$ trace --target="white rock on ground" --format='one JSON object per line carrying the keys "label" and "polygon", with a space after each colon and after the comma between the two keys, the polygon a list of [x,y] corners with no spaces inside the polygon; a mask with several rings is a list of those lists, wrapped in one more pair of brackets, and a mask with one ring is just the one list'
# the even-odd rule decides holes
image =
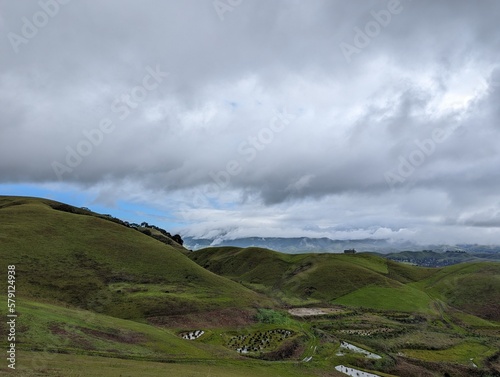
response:
{"label": "white rock on ground", "polygon": [[[361,348],[351,344],[347,342],[341,341],[340,349],[347,349],[356,353],[364,354],[366,358],[375,359],[381,359],[382,357],[378,355],[365,350]],[[342,352],[340,351],[336,354],[340,356],[341,355],[338,354]]]}
{"label": "white rock on ground", "polygon": [[337,371],[353,377],[381,377],[381,376],[374,374],[355,369],[353,368],[347,367],[343,365],[339,365],[335,367]]}
{"label": "white rock on ground", "polygon": [[184,339],[191,340],[195,340],[202,336],[205,332],[202,330],[197,330],[185,334],[181,337]]}

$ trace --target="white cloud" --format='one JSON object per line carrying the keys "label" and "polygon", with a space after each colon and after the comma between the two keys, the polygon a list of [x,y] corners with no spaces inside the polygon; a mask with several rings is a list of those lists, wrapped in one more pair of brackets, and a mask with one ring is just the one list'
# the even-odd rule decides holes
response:
{"label": "white cloud", "polygon": [[[17,55],[6,38],[0,44],[0,182],[33,182],[41,184],[57,181],[51,163],[66,160],[67,146],[75,147],[82,138],[82,131],[97,127],[103,118],[112,118],[117,128],[81,164],[63,177],[64,182],[93,192],[103,204],[124,200],[154,205],[177,215],[188,234],[265,235],[396,238],[455,241],[484,239],[500,243],[494,209],[498,207],[499,115],[500,85],[497,80],[500,36],[496,14],[500,3],[490,0],[476,4],[469,1],[419,1],[404,4],[403,10],[348,64],[338,46],[341,41],[352,41],[354,27],[363,27],[370,18],[370,11],[386,8],[385,0],[363,3],[330,1],[245,3],[220,20],[210,0],[176,2],[145,2],[68,3]],[[456,130],[398,185],[390,188],[383,176],[415,151],[415,141],[429,139],[435,129]],[[111,104],[141,83],[148,66],[158,66],[170,75],[121,121]],[[38,8],[36,3],[5,2],[0,23],[0,32],[21,31],[23,17],[32,15]],[[279,110],[293,114],[294,118],[281,132],[266,132]],[[222,184],[214,182],[214,175],[231,170],[227,165],[236,160],[240,169]],[[268,142],[251,143],[258,136],[270,138]]]}

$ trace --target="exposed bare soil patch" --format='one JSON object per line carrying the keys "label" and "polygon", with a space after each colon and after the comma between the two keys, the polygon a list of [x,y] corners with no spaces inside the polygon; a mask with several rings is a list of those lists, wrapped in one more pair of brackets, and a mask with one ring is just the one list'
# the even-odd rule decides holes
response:
{"label": "exposed bare soil patch", "polygon": [[306,317],[309,316],[315,316],[328,315],[344,313],[345,311],[344,309],[338,308],[294,308],[288,310],[289,313],[294,316]]}

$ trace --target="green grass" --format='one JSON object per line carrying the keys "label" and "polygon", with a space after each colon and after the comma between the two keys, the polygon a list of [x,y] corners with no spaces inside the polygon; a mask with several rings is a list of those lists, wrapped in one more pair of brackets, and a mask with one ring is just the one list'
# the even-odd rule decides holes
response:
{"label": "green grass", "polygon": [[[53,209],[55,202],[30,198],[0,197],[0,269],[6,272],[7,265],[14,264],[18,275],[18,295],[31,298],[48,300],[54,303],[62,303],[123,318],[140,320],[152,316],[188,313],[223,307],[252,307],[259,304],[270,305],[271,301],[228,279],[218,276],[195,264],[179,249],[164,244],[137,231],[95,216],[70,213]],[[133,286],[152,285],[146,294],[137,294],[125,291],[118,292],[118,284]],[[4,290],[5,282],[1,281],[0,286]]]}
{"label": "green grass", "polygon": [[[189,252],[177,245],[167,245],[141,233],[87,211],[66,206],[70,211],[55,210],[62,204],[43,199],[0,197],[0,271],[6,271],[9,264],[16,264],[19,368],[30,368],[23,376],[217,376],[342,376],[332,369],[339,364],[362,365],[369,369],[382,369],[397,361],[397,352],[403,350],[409,356],[429,361],[467,364],[472,356],[479,367],[484,367],[483,358],[498,351],[498,328],[500,263],[473,263],[437,269],[430,269],[400,264],[371,254],[308,254],[288,255],[265,249],[226,247]],[[275,356],[283,351],[295,350],[293,356],[274,363],[242,356],[229,348],[235,345],[234,337],[242,334],[259,338],[276,328],[293,331],[288,339],[276,339],[252,356]],[[345,306],[345,315],[310,318],[293,318],[284,311],[291,306],[330,306],[334,304]],[[360,355],[335,356],[340,338],[383,355],[383,359],[372,365]],[[203,329],[206,333],[196,341],[181,340],[180,332]],[[375,330],[382,328],[395,331],[367,336],[339,330]],[[0,281],[0,301],[5,302],[6,278]],[[0,333],[5,333],[7,325],[4,320],[0,324]],[[302,358],[313,356],[312,362],[301,363]],[[5,348],[6,340],[0,338],[0,347]],[[7,370],[1,365],[0,373]]]}
{"label": "green grass", "polygon": [[454,332],[447,332],[445,328],[440,331],[436,328],[430,328],[426,329],[422,327],[418,327],[418,328],[403,334],[396,338],[384,340],[384,343],[392,349],[406,349],[410,348],[412,349],[427,350],[448,349],[464,341],[462,337],[457,336]]}
{"label": "green grass", "polygon": [[395,288],[388,288],[373,286],[364,287],[354,292],[344,296],[334,301],[334,303],[344,305],[382,310],[390,310],[408,312],[434,313],[431,307],[432,300],[428,295],[421,291],[406,285],[402,285]]}
{"label": "green grass", "polygon": [[[399,281],[391,278],[392,274],[411,282],[420,272],[420,268],[408,266],[397,271],[393,263],[374,255],[363,253],[354,255],[334,254],[307,254],[289,255],[259,248],[214,247],[200,250],[190,254],[190,258],[200,265],[219,275],[231,278],[247,286],[271,296],[289,305],[313,304],[326,303],[348,294],[366,286],[375,285],[381,287],[395,288],[402,285]],[[429,271],[425,270],[422,276],[428,276]]]}
{"label": "green grass", "polygon": [[455,317],[466,325],[479,328],[495,328],[500,329],[500,324],[495,322],[488,321],[473,315],[468,314],[463,312],[457,312],[453,313],[454,318]]}
{"label": "green grass", "polygon": [[393,260],[387,260],[387,265],[389,272],[389,277],[402,283],[408,283],[420,281],[430,277],[434,275],[438,270],[434,268],[430,268],[418,267],[392,261]]}
{"label": "green grass", "polygon": [[487,356],[491,356],[495,351],[490,347],[479,343],[469,342],[465,342],[444,350],[419,350],[407,349],[403,351],[407,356],[420,359],[427,361],[440,362],[449,362],[458,363],[470,366],[472,358],[476,365],[482,366],[482,362]]}
{"label": "green grass", "polygon": [[189,256],[196,262],[214,272],[241,282],[247,286],[270,295],[289,305],[332,303],[385,310],[413,311],[431,313],[431,298],[421,290],[404,284],[419,281],[435,274],[438,270],[402,265],[371,254],[363,253],[354,255],[334,254],[309,254],[287,255],[264,249],[254,248],[216,247],[218,248],[208,248],[194,252]]}
{"label": "green grass", "polygon": [[[112,357],[157,360],[190,359],[212,359],[216,353],[219,357],[234,358],[234,354],[221,347],[208,348],[201,343],[182,339],[171,331],[136,322],[94,313],[89,311],[66,308],[45,303],[23,300],[18,300],[17,310],[18,314],[17,324],[18,332],[23,335],[18,336],[18,347],[25,350],[47,350],[53,352],[68,352],[84,354],[101,355]],[[2,322],[0,328],[6,327]]]}
{"label": "green grass", "polygon": [[441,269],[434,275],[413,285],[428,292],[432,295],[441,299],[452,306],[469,313],[487,320],[500,321],[500,263],[488,262],[475,262],[451,266]]}
{"label": "green grass", "polygon": [[292,321],[289,315],[283,313],[275,310],[269,309],[258,309],[256,316],[256,320],[260,323],[272,324],[281,325],[289,325]]}
{"label": "green grass", "polygon": [[250,288],[274,298],[283,304],[296,306],[303,305],[318,305],[332,303],[384,310],[399,310],[411,312],[431,313],[437,310],[431,305],[433,300],[441,300],[446,304],[473,315],[489,320],[500,321],[500,263],[488,262],[462,264],[438,269],[405,265],[366,253],[352,255],[338,254],[303,254],[289,255],[259,248],[211,247],[191,253],[190,258],[200,265],[215,273],[232,279]]}
{"label": "green grass", "polygon": [[[147,377],[167,376],[174,377],[277,377],[310,377],[317,376],[313,367],[304,364],[263,362],[257,361],[220,361],[214,360],[201,363],[160,363],[130,360],[121,360],[80,355],[55,354],[35,352],[19,352],[18,365],[17,375],[37,377],[41,376],[62,377],[134,377],[138,376]],[[8,372],[6,368],[0,368],[0,371]]]}

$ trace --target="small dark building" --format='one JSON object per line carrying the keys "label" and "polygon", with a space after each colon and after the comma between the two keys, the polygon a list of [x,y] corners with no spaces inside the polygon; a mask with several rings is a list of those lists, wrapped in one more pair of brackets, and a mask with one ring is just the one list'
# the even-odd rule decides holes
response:
{"label": "small dark building", "polygon": [[343,253],[348,254],[355,254],[356,252],[356,250],[354,249],[348,249],[343,251],[345,252]]}

